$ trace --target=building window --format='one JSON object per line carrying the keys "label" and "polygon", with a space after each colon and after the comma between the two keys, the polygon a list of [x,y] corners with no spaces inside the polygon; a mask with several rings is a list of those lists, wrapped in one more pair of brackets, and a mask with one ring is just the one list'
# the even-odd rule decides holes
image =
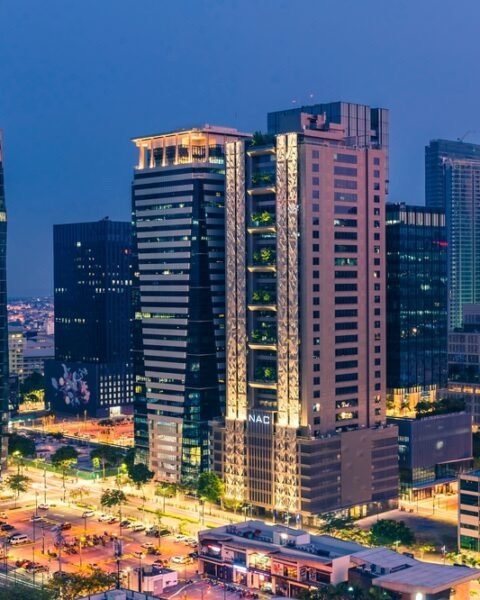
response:
{"label": "building window", "polygon": [[315,172],[319,172],[319,164],[317,163],[313,163],[312,166],[312,171]]}
{"label": "building window", "polygon": [[320,287],[319,284],[313,284],[312,289],[313,292],[318,292],[320,291]]}

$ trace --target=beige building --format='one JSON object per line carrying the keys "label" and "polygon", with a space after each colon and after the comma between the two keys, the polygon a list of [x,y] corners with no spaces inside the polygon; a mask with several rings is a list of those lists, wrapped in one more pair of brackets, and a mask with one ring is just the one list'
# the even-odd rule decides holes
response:
{"label": "beige building", "polygon": [[385,380],[385,200],[387,192],[387,150],[375,144],[355,144],[345,133],[345,126],[327,121],[324,115],[300,114],[294,132],[227,143],[226,199],[227,373],[227,405],[225,422],[213,427],[214,465],[224,479],[227,497],[265,509],[283,512],[287,521],[294,514],[312,515],[340,508],[365,512],[395,498],[398,490],[397,429],[386,425]]}

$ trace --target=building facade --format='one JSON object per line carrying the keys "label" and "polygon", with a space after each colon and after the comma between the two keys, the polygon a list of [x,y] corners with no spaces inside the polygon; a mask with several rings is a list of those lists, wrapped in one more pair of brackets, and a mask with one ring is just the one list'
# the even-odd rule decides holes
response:
{"label": "building facade", "polygon": [[480,146],[457,141],[433,140],[426,148],[425,160],[426,170],[426,206],[445,210],[448,235],[449,320],[449,328],[454,329],[462,326],[462,305],[480,302],[480,262],[477,258],[480,252]]}
{"label": "building facade", "polygon": [[389,414],[406,416],[414,413],[416,402],[435,399],[436,391],[447,388],[448,369],[447,364],[448,328],[447,310],[448,298],[447,271],[447,232],[445,222],[445,215],[441,209],[401,204],[386,204],[387,292],[387,386]]}
{"label": "building facade", "polygon": [[398,427],[399,444],[400,498],[409,501],[414,501],[432,497],[441,493],[455,492],[458,474],[471,469],[473,461],[472,436],[472,417],[466,413],[451,413],[428,416],[421,418],[389,418],[388,421]]}
{"label": "building facade", "polygon": [[264,509],[309,515],[331,510],[387,501],[396,496],[398,480],[396,428],[386,427],[385,408],[385,239],[386,151],[378,147],[350,145],[342,125],[328,122],[323,115],[302,114],[296,132],[227,144],[226,236],[227,330],[227,399],[226,420],[213,429],[213,463],[224,479],[226,496]]}
{"label": "building facade", "polygon": [[4,181],[3,158],[3,143],[0,131],[0,474],[1,476],[6,468],[8,447],[7,438],[7,432],[9,413],[9,377],[8,332],[7,303],[6,276],[7,227],[6,205],[5,200]]}
{"label": "building facade", "polygon": [[55,360],[45,362],[46,398],[54,411],[94,416],[108,416],[131,411],[133,404],[133,374],[131,352],[131,334],[132,306],[131,302],[132,276],[131,227],[130,223],[111,221],[107,218],[97,222],[60,225],[54,225],[54,293],[55,315]]}
{"label": "building facade", "polygon": [[480,423],[480,305],[473,305],[465,304],[463,308],[463,327],[449,333],[448,361],[449,373],[448,392],[451,397],[464,401],[467,412],[472,415],[474,423],[477,427]]}
{"label": "building facade", "polygon": [[459,478],[458,495],[458,525],[457,529],[458,535],[458,546],[459,550],[468,550],[476,552],[480,552],[480,471],[476,470],[461,474]]}
{"label": "building facade", "polygon": [[15,374],[23,381],[24,377],[23,372],[23,363],[24,343],[23,326],[21,325],[10,324],[8,327],[8,337],[9,359],[9,371],[11,374]]}
{"label": "building facade", "polygon": [[245,137],[234,129],[206,126],[201,128],[138,138],[133,141],[139,150],[139,163],[134,172],[132,208],[135,240],[135,286],[134,293],[135,315],[134,335],[135,391],[135,441],[137,460],[147,463],[159,479],[175,482],[195,480],[201,470],[208,469],[208,421],[223,413],[225,401],[225,251],[224,228],[225,142]]}

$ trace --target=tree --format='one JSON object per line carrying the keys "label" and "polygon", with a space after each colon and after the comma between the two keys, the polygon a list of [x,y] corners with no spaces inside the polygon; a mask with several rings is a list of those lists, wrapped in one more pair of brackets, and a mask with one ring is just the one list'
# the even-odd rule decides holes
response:
{"label": "tree", "polygon": [[[18,583],[10,584],[9,585],[0,589],[0,600],[24,600],[27,598],[32,597],[32,588]],[[54,596],[51,591],[37,588],[35,591],[35,600],[53,600]]]}
{"label": "tree", "polygon": [[70,497],[73,501],[74,500],[80,499],[80,502],[83,502],[84,497],[89,495],[90,491],[89,487],[83,486],[79,486],[79,487],[72,489],[70,493]]}
{"label": "tree", "polygon": [[127,498],[125,494],[122,490],[118,489],[106,489],[102,494],[100,501],[101,505],[108,508],[113,508],[118,507],[118,511],[120,523],[119,527],[121,528],[122,513],[121,512],[122,505],[126,504]]}
{"label": "tree", "polygon": [[212,471],[204,471],[199,476],[197,484],[197,491],[200,501],[212,504],[218,503],[222,499],[224,491],[224,487],[223,483],[216,473]]}
{"label": "tree", "polygon": [[159,496],[163,498],[163,512],[165,512],[166,504],[166,498],[171,498],[175,496],[177,490],[175,484],[164,483],[160,483],[155,490],[155,495]]}
{"label": "tree", "polygon": [[371,539],[374,545],[393,545],[397,543],[406,546],[414,545],[415,539],[413,531],[402,521],[396,521],[388,519],[381,519],[372,526],[371,531]]}
{"label": "tree", "polygon": [[15,433],[13,433],[8,436],[8,449],[10,456],[17,452],[23,457],[31,456],[35,455],[36,451],[35,441],[26,436]]}
{"label": "tree", "polygon": [[147,468],[145,464],[141,463],[137,463],[130,466],[130,468],[127,464],[128,473],[129,477],[132,482],[139,490],[142,489],[143,500],[145,503],[145,495],[143,490],[143,486],[154,477],[154,473]]}
{"label": "tree", "polygon": [[15,507],[20,494],[26,492],[28,488],[28,484],[30,483],[31,479],[24,475],[18,473],[12,475],[8,477],[6,483],[8,488],[15,492]]}
{"label": "tree", "polygon": [[104,480],[106,476],[106,466],[116,466],[121,458],[122,456],[121,452],[117,449],[110,446],[102,445],[93,449],[90,453],[90,457],[93,462],[93,459],[99,459],[102,466],[103,476]]}
{"label": "tree", "polygon": [[56,598],[61,598],[64,600],[75,600],[79,597],[89,594],[93,594],[109,590],[115,586],[117,579],[115,574],[106,573],[103,571],[97,570],[90,574],[64,573],[60,576],[55,575],[51,578],[46,587],[53,592]]}
{"label": "tree", "polygon": [[79,454],[77,450],[72,446],[68,445],[63,447],[58,448],[55,453],[51,457],[51,461],[53,465],[61,470],[64,494],[63,495],[63,501],[66,502],[66,473],[73,465],[77,463]]}
{"label": "tree", "polygon": [[351,516],[347,515],[347,516],[336,514],[329,513],[321,516],[323,522],[321,526],[321,531],[324,533],[334,533],[339,530],[348,529],[352,528],[354,524]]}

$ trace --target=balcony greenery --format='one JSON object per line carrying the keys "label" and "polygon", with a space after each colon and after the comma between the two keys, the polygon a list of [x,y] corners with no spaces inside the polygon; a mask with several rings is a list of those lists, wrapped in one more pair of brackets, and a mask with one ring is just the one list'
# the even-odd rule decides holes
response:
{"label": "balcony greenery", "polygon": [[263,327],[255,329],[251,332],[251,338],[253,342],[258,343],[276,343],[276,330],[275,326],[269,326],[267,327]]}
{"label": "balcony greenery", "polygon": [[270,134],[265,134],[259,131],[254,132],[254,133],[250,143],[251,146],[262,146],[270,144],[272,144],[274,140],[274,135]]}
{"label": "balcony greenery", "polygon": [[251,216],[251,221],[253,226],[259,227],[271,225],[274,221],[274,216],[269,211],[264,211],[260,213],[253,213]]}
{"label": "balcony greenery", "polygon": [[251,179],[252,185],[259,186],[271,184],[274,182],[274,174],[267,172],[257,172],[252,175]]}
{"label": "balcony greenery", "polygon": [[254,264],[259,265],[269,265],[274,264],[275,260],[275,252],[273,248],[268,247],[264,247],[254,252],[253,257]]}
{"label": "balcony greenery", "polygon": [[276,298],[275,299],[275,294],[269,291],[265,290],[258,290],[252,293],[252,302],[260,304],[268,304],[272,302],[275,302]]}
{"label": "balcony greenery", "polygon": [[276,381],[276,371],[275,367],[271,366],[260,366],[255,369],[255,377],[256,381],[267,382],[272,382]]}

